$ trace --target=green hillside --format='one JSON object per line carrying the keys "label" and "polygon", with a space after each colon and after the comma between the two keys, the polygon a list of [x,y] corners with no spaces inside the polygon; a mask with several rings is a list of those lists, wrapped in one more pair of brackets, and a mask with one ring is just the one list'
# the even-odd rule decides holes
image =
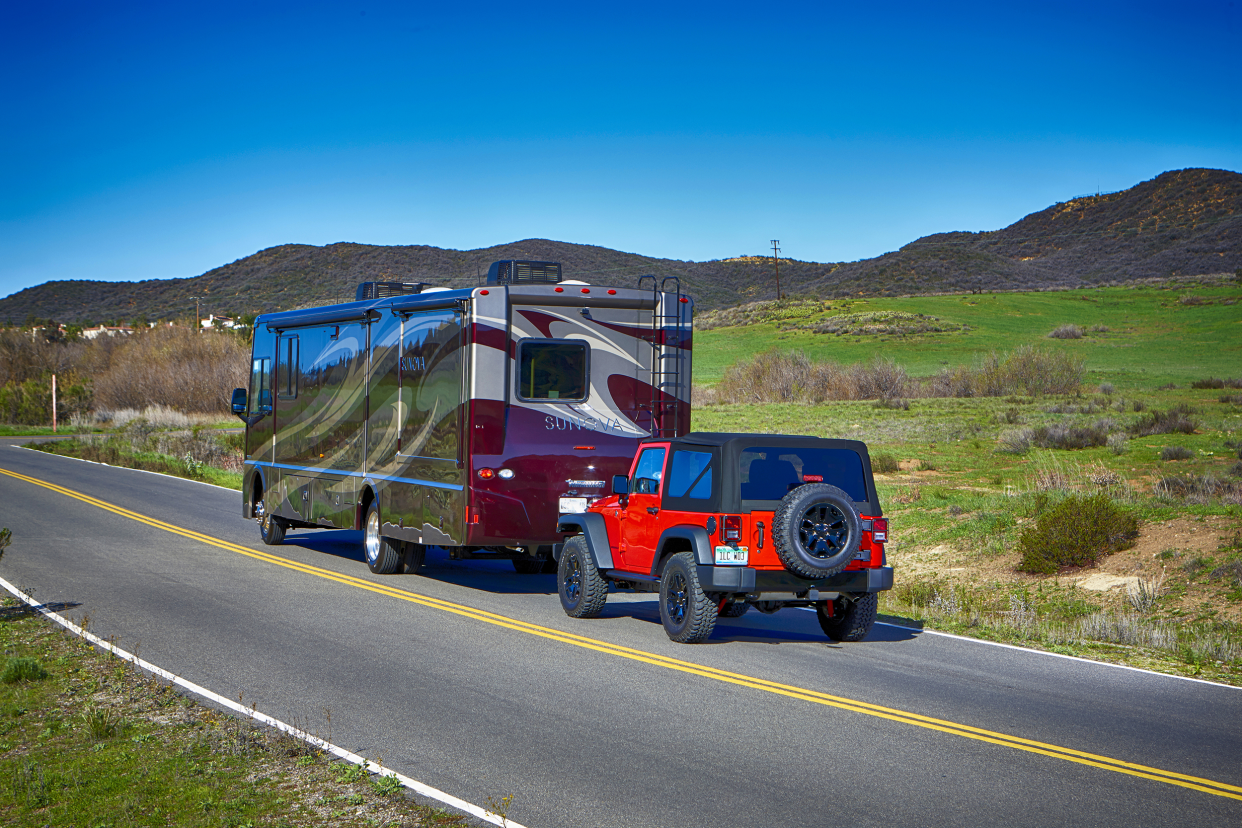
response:
{"label": "green hillside", "polygon": [[[729,365],[770,349],[800,350],[815,361],[861,362],[878,355],[894,359],[915,376],[928,377],[946,366],[967,365],[979,355],[993,350],[1006,351],[1027,343],[1084,355],[1091,382],[1110,382],[1122,389],[1184,383],[1200,376],[1236,376],[1242,359],[1242,283],[1222,280],[1193,286],[1182,283],[1159,286],[1112,287],[1050,292],[978,294],[889,298],[881,297],[798,305],[792,302],[756,307],[751,315],[761,319],[765,310],[776,320],[696,331],[694,376],[697,384],[714,385]],[[817,333],[812,330],[824,320],[895,314],[927,317],[919,321],[923,326],[945,328],[944,332],[906,333],[885,324],[889,331],[847,334]],[[1085,329],[1082,339],[1061,340],[1047,337],[1052,330],[1070,323]],[[700,319],[710,325],[713,317],[705,313]]]}

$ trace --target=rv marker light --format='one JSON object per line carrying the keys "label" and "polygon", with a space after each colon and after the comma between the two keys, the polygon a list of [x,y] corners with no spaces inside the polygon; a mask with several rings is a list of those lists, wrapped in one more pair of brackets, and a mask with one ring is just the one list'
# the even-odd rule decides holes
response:
{"label": "rv marker light", "polygon": [[553,289],[555,290],[554,291],[558,293],[563,292],[564,289],[561,287],[557,287]]}
{"label": "rv marker light", "polygon": [[480,295],[485,295],[483,296],[489,295],[489,291],[485,289],[480,291]]}
{"label": "rv marker light", "polygon": [[614,295],[616,294],[616,290],[614,289],[609,289],[608,292],[609,295]]}
{"label": "rv marker light", "polygon": [[581,291],[584,294],[588,294],[590,293],[590,289],[588,288],[582,288]]}
{"label": "rv marker light", "polygon": [[497,473],[499,477],[506,480],[510,480],[514,477],[514,473],[511,469],[503,468]]}
{"label": "rv marker light", "polygon": [[484,467],[478,470],[478,477],[485,480],[489,480],[495,477],[496,472],[493,469]]}

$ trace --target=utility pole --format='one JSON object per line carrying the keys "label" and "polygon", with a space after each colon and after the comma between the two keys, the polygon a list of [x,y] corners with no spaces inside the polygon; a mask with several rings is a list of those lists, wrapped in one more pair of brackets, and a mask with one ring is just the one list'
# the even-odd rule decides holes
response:
{"label": "utility pole", "polygon": [[195,296],[196,308],[196,316],[195,325],[196,333],[201,333],[201,326],[200,322],[201,318],[200,307],[200,298]]}
{"label": "utility pole", "polygon": [[779,246],[779,240],[771,240],[774,253],[774,263],[776,276],[777,294],[777,300],[781,299],[782,295],[780,287],[779,274],[779,254],[780,250]]}

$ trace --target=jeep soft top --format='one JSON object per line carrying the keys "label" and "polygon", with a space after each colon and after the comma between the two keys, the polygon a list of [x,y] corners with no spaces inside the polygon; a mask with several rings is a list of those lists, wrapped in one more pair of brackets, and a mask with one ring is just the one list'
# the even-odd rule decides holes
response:
{"label": "jeep soft top", "polygon": [[892,572],[884,557],[887,527],[874,486],[866,445],[860,441],[786,435],[723,433],[691,433],[676,439],[647,438],[637,448],[629,475],[613,478],[613,495],[593,501],[583,513],[561,515],[558,529],[571,536],[558,551],[558,581],[562,604],[570,616],[589,617],[602,611],[610,582],[620,587],[660,593],[661,616],[670,637],[683,643],[706,640],[720,614],[736,618],[752,606],[767,613],[789,606],[815,606],[824,633],[837,640],[860,640],[875,622],[877,592],[892,587]]}

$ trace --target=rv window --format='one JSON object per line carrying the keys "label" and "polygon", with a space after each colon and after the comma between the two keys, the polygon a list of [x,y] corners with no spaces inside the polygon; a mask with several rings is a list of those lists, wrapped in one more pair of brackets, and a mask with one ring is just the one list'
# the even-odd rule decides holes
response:
{"label": "rv window", "polygon": [[297,397],[298,389],[298,378],[299,339],[296,335],[291,337],[283,337],[279,340],[277,381],[278,385],[278,396],[283,399],[292,399]]}
{"label": "rv window", "polygon": [[588,378],[588,360],[586,343],[579,341],[557,340],[523,340],[519,345],[519,371],[518,394],[521,399],[532,400],[582,401],[587,398]]}
{"label": "rv window", "polygon": [[272,407],[271,393],[270,358],[253,359],[250,395],[250,416],[270,412]]}

